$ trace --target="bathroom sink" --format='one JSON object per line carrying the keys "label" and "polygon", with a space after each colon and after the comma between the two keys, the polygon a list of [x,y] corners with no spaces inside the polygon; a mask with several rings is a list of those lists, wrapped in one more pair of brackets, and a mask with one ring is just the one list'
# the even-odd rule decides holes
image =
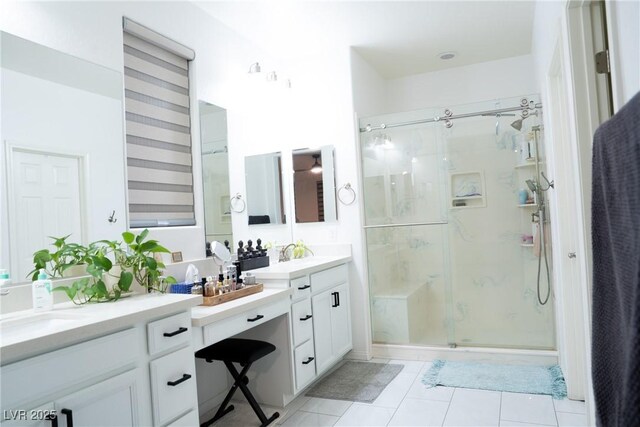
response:
{"label": "bathroom sink", "polygon": [[23,315],[18,317],[8,316],[4,318],[0,318],[0,329],[3,339],[8,339],[13,336],[20,335],[27,333],[36,333],[40,334],[53,332],[61,328],[65,328],[86,317],[85,315],[65,312],[45,312]]}

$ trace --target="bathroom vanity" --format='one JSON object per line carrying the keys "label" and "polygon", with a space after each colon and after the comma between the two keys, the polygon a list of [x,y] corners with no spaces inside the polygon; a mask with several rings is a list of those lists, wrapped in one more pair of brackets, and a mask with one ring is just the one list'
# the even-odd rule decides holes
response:
{"label": "bathroom vanity", "polygon": [[115,303],[77,307],[70,303],[56,305],[54,310],[42,313],[18,312],[1,317],[2,342],[0,346],[1,363],[2,425],[41,426],[58,425],[47,418],[54,414],[68,425],[95,425],[97,419],[101,425],[148,425],[161,426],[198,425],[197,395],[190,322],[190,308],[202,302],[201,296],[169,295],[140,295]]}

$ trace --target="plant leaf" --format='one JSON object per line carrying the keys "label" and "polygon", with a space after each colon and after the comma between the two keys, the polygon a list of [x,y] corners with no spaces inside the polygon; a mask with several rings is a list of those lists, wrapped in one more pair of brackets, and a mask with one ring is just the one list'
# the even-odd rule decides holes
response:
{"label": "plant leaf", "polygon": [[136,243],[140,244],[146,237],[149,233],[149,231],[148,229],[144,229],[136,238]]}
{"label": "plant leaf", "polygon": [[146,266],[151,270],[156,270],[158,266],[157,262],[154,258],[150,257],[147,257],[146,260]]}
{"label": "plant leaf", "polygon": [[109,296],[109,292],[105,284],[102,280],[98,280],[98,282],[94,285],[98,297],[107,297]]}
{"label": "plant leaf", "polygon": [[101,278],[103,272],[102,269],[97,266],[97,264],[89,264],[87,268],[87,273],[97,279]]}
{"label": "plant leaf", "polygon": [[[127,292],[130,288],[131,285],[133,281],[133,275],[132,273],[127,271],[123,271],[120,276],[120,278],[118,282],[118,288],[124,292]],[[114,290],[118,292],[118,289]]]}
{"label": "plant leaf", "polygon": [[105,271],[109,271],[112,267],[113,266],[112,261],[102,255],[98,256],[96,256],[92,257],[92,259],[93,263],[97,265],[100,268]]}
{"label": "plant leaf", "polygon": [[127,231],[122,233],[122,236],[125,242],[125,243],[130,244],[134,241],[135,237],[136,236],[132,233]]}

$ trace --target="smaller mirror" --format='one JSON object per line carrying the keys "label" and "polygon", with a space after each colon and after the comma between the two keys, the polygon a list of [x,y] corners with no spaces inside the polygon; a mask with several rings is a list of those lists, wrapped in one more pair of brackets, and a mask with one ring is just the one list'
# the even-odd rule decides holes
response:
{"label": "smaller mirror", "polygon": [[282,175],[281,152],[264,154],[245,157],[245,167],[248,221],[248,225],[267,224],[286,224],[286,219],[284,209],[282,181]]}
{"label": "smaller mirror", "polygon": [[305,149],[293,150],[295,217],[297,223],[320,222],[328,222],[337,220],[335,183],[334,152],[333,146],[324,146],[317,150]]}
{"label": "smaller mirror", "polygon": [[202,167],[206,242],[223,241],[227,240],[233,245],[230,200],[229,172],[227,142],[227,114],[225,109],[203,101],[199,101],[200,130],[202,153]]}

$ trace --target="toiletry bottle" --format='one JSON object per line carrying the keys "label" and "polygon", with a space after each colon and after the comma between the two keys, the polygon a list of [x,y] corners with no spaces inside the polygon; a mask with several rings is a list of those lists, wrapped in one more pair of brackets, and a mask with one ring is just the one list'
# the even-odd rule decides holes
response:
{"label": "toiletry bottle", "polygon": [[218,277],[218,281],[217,285],[218,289],[219,287],[220,293],[225,293],[224,282],[224,277],[222,273],[220,273]]}
{"label": "toiletry bottle", "polygon": [[53,306],[52,284],[44,270],[45,269],[41,269],[37,280],[33,282],[32,291],[33,307],[35,311],[44,311],[51,310]]}
{"label": "toiletry bottle", "polygon": [[198,295],[203,295],[203,288],[200,282],[199,281],[195,281],[193,286],[191,289],[191,294]]}
{"label": "toiletry bottle", "polygon": [[11,279],[10,281],[9,273],[4,269],[0,269],[0,288],[11,284]]}

